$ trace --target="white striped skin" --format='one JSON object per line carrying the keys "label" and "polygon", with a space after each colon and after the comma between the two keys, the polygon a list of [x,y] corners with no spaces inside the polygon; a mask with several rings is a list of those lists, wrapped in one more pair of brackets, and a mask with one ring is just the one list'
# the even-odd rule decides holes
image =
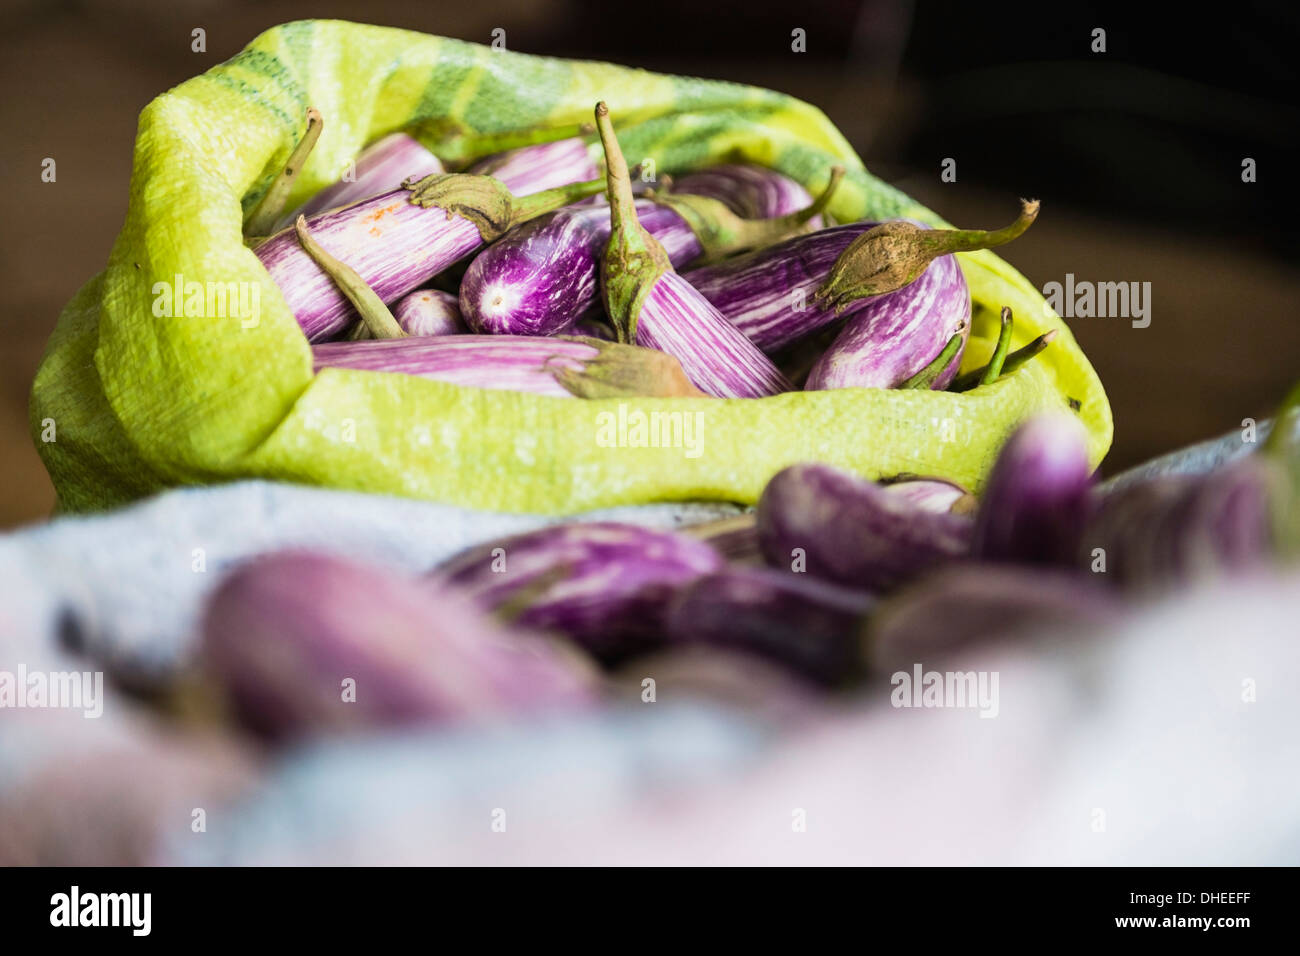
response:
{"label": "white striped skin", "polygon": [[[852,387],[893,388],[924,368],[939,355],[950,338],[964,325],[963,339],[969,336],[971,301],[968,287],[955,257],[949,254],[933,261],[916,281],[898,290],[864,301],[810,372],[804,390],[817,390]],[[933,385],[932,389],[943,389],[957,373],[965,343]]]}
{"label": "white striped skin", "polygon": [[462,334],[468,331],[461,315],[457,296],[441,291],[426,289],[409,294],[394,304],[392,311],[402,330],[412,336],[433,336]]}
{"label": "white striped skin", "polygon": [[[308,229],[325,250],[353,268],[387,305],[416,289],[462,257],[484,245],[476,227],[464,217],[449,217],[442,208],[413,206],[406,189],[399,188],[307,219]],[[311,343],[325,341],[341,332],[357,318],[356,312],[326,273],[304,252],[292,227],[276,234],[255,249]],[[516,195],[526,195],[549,188],[595,179],[595,170],[580,139],[517,149],[498,158],[498,168],[491,173]]]}
{"label": "white striped skin", "polygon": [[322,190],[300,207],[280,220],[277,230],[292,225],[299,214],[310,217],[320,212],[341,207],[396,189],[409,177],[416,179],[446,171],[440,160],[414,138],[399,132],[386,136],[366,147],[357,157],[354,164],[355,179],[351,182],[341,180]]}
{"label": "white striped skin", "polygon": [[469,168],[467,172],[480,175],[490,175],[506,183],[515,196],[524,196],[573,183],[590,181],[599,175],[599,169],[591,157],[588,145],[582,138],[571,138],[552,142],[523,147],[480,160]]}
{"label": "white striped skin", "polygon": [[[325,213],[308,220],[308,229],[319,244],[332,255],[351,266],[385,303],[391,303],[422,285],[458,259],[484,244],[476,226],[464,217],[449,218],[444,209],[412,205],[406,189],[398,189],[341,209]],[[292,227],[275,235],[254,250],[274,280],[310,342],[318,342],[336,335],[357,319],[355,309],[330,278],[302,248]]]}
{"label": "white striped skin", "polygon": [[582,343],[544,337],[453,335],[432,337],[323,343],[313,347],[314,370],[331,367],[411,374],[451,384],[569,398],[574,396],[555,380],[552,370],[561,367],[582,370],[585,362],[598,356],[597,349]]}
{"label": "white striped skin", "polygon": [[[772,169],[752,164],[722,164],[683,175],[675,180],[673,192],[707,196],[722,201],[736,214],[749,219],[773,218],[798,212],[812,203],[812,197],[801,184]],[[818,215],[808,222],[808,231],[820,229],[824,223]]]}
{"label": "white striped skin", "polygon": [[657,349],[677,358],[689,380],[707,394],[722,398],[758,398],[793,390],[791,384],[768,358],[680,275],[671,271],[659,277],[643,304],[636,326],[636,344]]}

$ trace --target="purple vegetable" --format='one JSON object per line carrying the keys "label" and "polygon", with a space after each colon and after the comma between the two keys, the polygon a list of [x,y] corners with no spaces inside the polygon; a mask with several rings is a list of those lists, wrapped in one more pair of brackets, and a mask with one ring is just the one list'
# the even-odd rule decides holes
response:
{"label": "purple vegetable", "polygon": [[836,260],[852,241],[876,224],[871,221],[827,228],[807,235],[797,236],[721,263],[683,272],[683,276],[765,353],[772,353],[838,320],[852,315],[867,301],[860,301],[838,316],[832,307],[820,305],[814,296]]}
{"label": "purple vegetable", "polygon": [[[550,335],[567,329],[596,308],[601,255],[611,236],[610,211],[606,205],[566,208],[515,231],[473,260],[461,285],[461,309],[472,329],[482,333]],[[663,246],[668,262],[677,267],[702,257],[711,258],[769,242],[805,227],[807,219],[830,199],[843,172],[837,168],[820,199],[787,216],[761,220],[740,220],[721,201],[704,196],[675,193],[633,203],[639,224]]]}
{"label": "purple vegetable", "polygon": [[1036,416],[1020,426],[1003,446],[981,498],[975,524],[973,554],[980,559],[1041,564],[1073,564],[1088,512],[1092,475],[1084,429],[1072,415],[1059,413]]}
{"label": "purple vegetable", "polygon": [[287,228],[300,215],[313,216],[318,213],[351,204],[396,189],[408,178],[418,180],[426,176],[446,172],[441,161],[419,142],[405,133],[396,132],[382,138],[363,149],[353,164],[353,181],[341,180],[323,189],[299,208],[282,219],[278,228]]}
{"label": "purple vegetable", "polygon": [[506,183],[516,196],[524,196],[574,183],[596,179],[601,174],[587,143],[580,136],[547,143],[541,143],[517,148],[482,160],[469,167],[467,172],[477,175],[489,175]]}
{"label": "purple vegetable", "polygon": [[[427,283],[436,274],[512,226],[600,190],[600,182],[571,185],[520,199],[491,178],[451,174],[424,180],[312,218],[305,226],[326,252],[351,267],[386,305]],[[311,342],[326,340],[343,330],[358,317],[349,299],[304,249],[295,230],[287,228],[254,249]]]}
{"label": "purple vegetable", "polygon": [[895,493],[840,469],[820,464],[793,465],[776,474],[764,489],[757,508],[758,531],[764,554],[770,566],[798,571],[858,589],[883,592],[931,570],[968,556],[972,522],[966,516],[928,512]]}
{"label": "purple vegetable", "polygon": [[464,334],[468,331],[462,318],[457,297],[449,293],[427,289],[414,292],[402,298],[393,306],[393,313],[402,331],[411,336],[434,336]]}
{"label": "purple vegetable", "polygon": [[713,548],[686,535],[609,522],[557,526],[481,545],[459,555],[434,573],[488,610],[505,613],[522,626],[563,633],[599,659],[609,662],[663,643],[662,622],[667,600],[682,586],[723,566],[723,559]]}
{"label": "purple vegetable", "polygon": [[1258,453],[1230,463],[1204,475],[1163,475],[1117,488],[1102,497],[1087,521],[1079,545],[1078,566],[1100,573],[1104,561],[1105,579],[1127,586],[1154,587],[1181,584],[1201,578],[1249,571],[1275,558],[1281,543],[1277,519],[1293,504],[1286,469],[1270,456]]}
{"label": "purple vegetable", "polygon": [[1109,625],[1117,620],[1123,608],[1110,590],[1077,575],[1031,568],[973,564],[939,570],[882,603],[870,617],[865,631],[868,662],[874,672],[889,673],[918,664],[931,664],[979,643],[1002,639],[1027,629],[1056,627],[1065,630]]}
{"label": "purple vegetable", "polygon": [[[805,384],[806,391],[851,387],[895,388],[930,364],[941,352],[955,333],[962,332],[964,341],[969,334],[972,300],[962,271],[953,255],[936,258],[916,280],[899,290],[854,303],[854,313],[830,347],[812,369]],[[961,363],[961,347],[930,387],[940,390],[955,377]]]}
{"label": "purple vegetable", "polygon": [[592,699],[592,673],[576,655],[553,646],[545,639],[509,630],[481,614],[463,597],[435,585],[324,554],[292,551],[267,555],[235,569],[216,589],[206,609],[202,626],[205,661],[250,726],[272,736],[365,730],[380,725],[487,719],[515,713],[586,704]]}
{"label": "purple vegetable", "polygon": [[559,397],[605,397],[617,395],[696,396],[700,394],[687,380],[679,364],[669,356],[646,349],[593,339],[545,338],[518,336],[478,336],[460,335],[324,343],[313,346],[314,369],[343,368],[411,374],[455,385],[524,392]]}
{"label": "purple vegetable", "polygon": [[973,498],[968,491],[961,486],[943,479],[923,478],[909,478],[904,480],[892,481],[884,486],[889,493],[902,497],[922,510],[938,513],[967,513],[970,509]]}
{"label": "purple vegetable", "polygon": [[792,386],[770,360],[751,343],[678,274],[670,271],[660,276],[642,303],[636,325],[635,340],[638,345],[662,351],[677,358],[689,380],[708,395],[724,398],[759,398],[793,390]]}
{"label": "purple vegetable", "polygon": [[671,641],[740,650],[772,660],[811,680],[824,685],[838,685],[858,674],[861,668],[859,632],[862,619],[872,604],[871,596],[807,577],[764,568],[732,567],[701,578],[677,594],[667,615],[666,630]]}
{"label": "purple vegetable", "polygon": [[[808,206],[813,198],[802,185],[777,171],[757,165],[741,164],[722,164],[683,175],[674,181],[672,192],[707,196],[723,202],[737,215],[751,219],[772,218],[792,214]],[[808,221],[808,230],[822,229],[821,216]]]}
{"label": "purple vegetable", "polygon": [[[778,369],[683,278],[674,272],[662,245],[638,223],[628,171],[604,102],[595,111],[598,131],[605,149],[611,233],[602,261],[601,283],[606,309],[620,340],[660,350],[676,357],[690,380],[705,393],[718,397],[746,398],[774,395],[792,388]],[[833,190],[839,176],[834,176],[828,191]]]}
{"label": "purple vegetable", "polygon": [[[610,219],[608,205],[567,207],[524,225],[479,254],[469,266],[460,287],[460,307],[471,329],[484,334],[553,335],[568,330],[581,318],[599,308],[599,257],[610,236]],[[682,265],[695,259],[703,252],[698,238],[676,211],[645,199],[635,203],[641,223],[663,244],[671,262]]]}

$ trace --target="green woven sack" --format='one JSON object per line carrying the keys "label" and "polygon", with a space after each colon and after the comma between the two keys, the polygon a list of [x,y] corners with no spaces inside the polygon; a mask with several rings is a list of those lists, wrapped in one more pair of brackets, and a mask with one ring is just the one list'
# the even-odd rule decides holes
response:
{"label": "green woven sack", "polygon": [[[786,394],[762,400],[646,399],[585,401],[458,387],[397,374],[339,370],[313,375],[310,349],[278,291],[240,234],[244,213],[261,197],[303,130],[308,105],[322,111],[325,129],[290,198],[293,205],[334,180],[366,143],[397,129],[412,130],[445,161],[465,161],[490,151],[489,136],[587,121],[597,99],[609,102],[628,159],[653,157],[660,172],[675,172],[720,161],[748,160],[773,167],[816,189],[837,162],[849,171],[829,210],[839,221],[906,216],[941,226],[943,220],[872,176],[822,111],[782,94],[733,84],[661,75],[605,64],[541,58],[403,31],[336,21],[302,21],[279,26],[261,35],[236,57],[156,98],[140,115],[127,218],[104,271],[82,288],[62,313],[33,386],[30,426],[66,511],[110,507],[163,488],[255,477],[418,497],[486,509],[556,513],[623,504],[704,498],[754,502],[770,475],[790,463],[817,459],[875,477],[904,472],[941,475],[978,488],[1004,438],[1021,419],[1039,410],[1076,407],[1098,463],[1109,446],[1113,426],[1102,386],[1070,334],[1029,282],[989,251],[960,256],[976,304],[968,367],[988,357],[1001,305],[1016,312],[1016,347],[1052,327],[1059,337],[1041,356],[994,384],[965,393],[856,389]],[[155,284],[175,282],[256,284],[261,313],[255,325],[235,315],[155,315]],[[694,447],[642,447],[618,425],[655,412],[689,415]]]}

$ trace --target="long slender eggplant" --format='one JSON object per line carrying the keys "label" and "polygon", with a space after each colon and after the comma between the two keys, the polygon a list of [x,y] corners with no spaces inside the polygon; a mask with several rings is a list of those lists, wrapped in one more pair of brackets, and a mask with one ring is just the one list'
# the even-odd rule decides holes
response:
{"label": "long slender eggplant", "polygon": [[874,602],[870,595],[804,576],[763,568],[731,567],[699,579],[676,595],[667,616],[666,629],[670,641],[742,650],[782,664],[802,676],[824,685],[840,685],[861,672],[859,632],[863,618]]}
{"label": "long slender eggplant", "polygon": [[461,554],[434,571],[435,577],[466,593],[483,608],[504,615],[524,626],[565,634],[602,661],[610,662],[664,643],[662,624],[667,600],[681,587],[724,566],[724,560],[712,547],[687,535],[609,522],[557,526],[481,545]]}
{"label": "long slender eggplant", "polygon": [[[507,185],[491,177],[450,174],[433,176],[344,208],[315,216],[305,222],[309,232],[329,254],[350,266],[384,303],[390,303],[418,288],[450,264],[503,234],[509,228],[601,190],[602,181],[573,184],[523,197],[514,196]],[[302,247],[297,231],[289,229],[276,234],[253,250],[273,278],[309,340],[316,343],[334,336],[358,318],[355,309],[329,276]]]}
{"label": "long slender eggplant", "polygon": [[983,642],[1003,639],[1033,628],[1064,631],[1077,628],[1094,628],[1115,622],[1123,610],[1113,591],[1084,577],[1057,570],[984,564],[969,564],[939,570],[881,603],[869,618],[864,629],[866,654],[871,670],[887,674],[919,664],[930,665]]}
{"label": "long slender eggplant", "polygon": [[507,183],[516,196],[525,196],[577,182],[584,182],[598,178],[601,172],[592,156],[589,144],[582,137],[571,137],[553,142],[528,145],[486,158],[470,166],[466,172],[477,175],[488,175]]}
{"label": "long slender eggplant", "polygon": [[397,189],[407,178],[416,179],[447,172],[440,160],[417,140],[402,132],[394,132],[364,148],[354,161],[347,177],[323,189],[279,223],[279,229],[288,226],[300,215],[311,216]]}
{"label": "long slender eggplant", "polygon": [[588,338],[504,336],[479,336],[470,334],[324,343],[313,346],[314,369],[344,368],[409,374],[457,385],[532,393],[557,397],[668,396],[700,396],[700,392],[686,378],[679,363],[670,356],[648,349]]}
{"label": "long slender eggplant", "polygon": [[[955,334],[960,334],[963,345],[970,332],[971,298],[964,276],[954,256],[945,256],[933,261],[917,280],[894,292],[860,301],[861,305],[811,371],[805,384],[806,391],[850,387],[892,388],[907,380],[931,363]],[[956,375],[961,363],[962,346],[929,387],[942,390]]]}
{"label": "long slender eggplant", "polygon": [[1065,413],[1037,415],[1019,427],[1002,448],[980,500],[975,527],[973,553],[979,559],[1040,564],[1072,565],[1089,511],[1093,469],[1089,463],[1085,432],[1076,418]]}
{"label": "long slender eggplant", "polygon": [[764,555],[771,566],[800,572],[859,589],[883,593],[924,573],[969,556],[972,526],[969,516],[927,511],[887,488],[831,466],[816,464],[793,465],[775,475],[764,489],[757,508],[758,531]]}
{"label": "long slender eggplant", "polygon": [[241,716],[256,730],[276,737],[365,730],[381,725],[495,719],[507,714],[585,705],[593,699],[593,669],[576,654],[541,637],[508,628],[479,612],[465,597],[432,584],[321,553],[292,551],[269,554],[242,566],[226,577],[208,602],[202,625],[204,656],[209,669],[229,693]]}
{"label": "long slender eggplant", "polygon": [[[460,288],[462,311],[473,330],[483,333],[549,335],[567,330],[579,319],[598,309],[600,257],[610,238],[611,224],[608,206],[570,206],[528,224],[477,256],[468,268]],[[704,257],[723,255],[736,249],[760,245],[806,227],[807,218],[830,198],[840,179],[837,173],[819,199],[787,215],[766,219],[741,220],[719,200],[705,196],[673,194],[635,201],[635,213],[642,227],[663,245],[669,261],[675,268]]]}
{"label": "long slender eggplant", "polygon": [[1288,543],[1283,519],[1295,503],[1288,470],[1271,456],[1256,453],[1202,475],[1163,475],[1120,487],[1101,497],[1085,524],[1078,547],[1077,566],[1092,571],[1098,578],[1131,587],[1161,587],[1252,570],[1274,558]]}
{"label": "long slender eggplant", "polygon": [[[750,219],[772,218],[796,213],[811,204],[813,198],[802,185],[777,171],[762,166],[747,164],[723,164],[706,168],[680,176],[673,183],[673,192],[707,196],[722,201],[737,215]],[[810,231],[822,228],[821,216],[808,220],[806,228]]]}
{"label": "long slender eggplant", "polygon": [[399,300],[393,307],[393,313],[402,331],[411,336],[430,336],[464,334],[468,331],[460,312],[458,297],[431,288],[411,293]]}
{"label": "long slender eggplant", "polygon": [[[870,253],[882,250],[869,244],[865,254],[849,255],[880,228],[906,226],[914,236],[950,236],[950,230],[928,230],[915,223],[879,223],[866,221],[824,229],[792,238],[727,261],[686,271],[683,275],[758,346],[769,355],[839,320],[850,320],[869,304],[889,293],[873,291],[868,270],[880,269]],[[1012,228],[993,232],[963,231],[960,245],[984,247],[1008,240],[1007,235],[1024,232],[1037,210],[1027,210]],[[840,279],[834,295],[822,294],[833,277]],[[955,241],[939,239],[940,248]],[[909,251],[909,261],[917,257]]]}
{"label": "long slender eggplant", "polygon": [[628,171],[604,102],[595,110],[597,127],[605,149],[611,229],[609,243],[602,258],[601,289],[607,312],[621,341],[634,342],[676,356],[690,380],[705,393],[718,397],[763,397],[792,389],[778,369],[673,269],[661,244],[638,224]]}

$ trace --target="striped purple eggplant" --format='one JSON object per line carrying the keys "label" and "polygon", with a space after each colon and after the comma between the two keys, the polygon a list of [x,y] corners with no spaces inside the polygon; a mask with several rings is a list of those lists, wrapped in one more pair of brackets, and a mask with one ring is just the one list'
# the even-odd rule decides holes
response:
{"label": "striped purple eggplant", "polygon": [[636,324],[635,341],[639,345],[661,351],[678,358],[688,379],[706,394],[723,398],[758,398],[790,391],[794,388],[772,362],[736,329],[677,273],[669,271],[659,277],[642,303]]}
{"label": "striped purple eggplant", "polygon": [[[597,310],[601,253],[610,240],[611,224],[608,206],[573,206],[530,223],[489,248],[470,264],[460,288],[462,312],[473,330],[484,333],[547,335],[565,331],[581,318]],[[663,247],[674,268],[702,258],[729,254],[732,250],[765,244],[793,231],[804,230],[811,211],[824,205],[837,187],[842,170],[835,171],[823,195],[790,213],[776,218],[741,220],[719,200],[705,196],[674,193],[634,202],[637,220]]]}
{"label": "striped purple eggplant", "polygon": [[885,592],[929,571],[969,556],[973,521],[966,516],[928,511],[882,486],[842,470],[822,464],[803,464],[786,468],[773,477],[763,491],[757,509],[758,534],[764,555],[771,567],[801,572],[858,589]]}
{"label": "striped purple eggplant", "polygon": [[682,275],[764,352],[771,354],[855,312],[865,300],[838,316],[832,307],[820,307],[814,296],[837,259],[853,240],[876,224],[864,222],[823,229],[806,235],[797,236],[714,265],[688,270]]}
{"label": "striped purple eggplant", "polygon": [[460,312],[458,296],[432,289],[426,289],[411,293],[399,300],[393,307],[393,314],[403,332],[410,336],[434,336],[464,334],[468,331]]}
{"label": "striped purple eggplant", "polygon": [[[450,174],[428,178],[340,209],[317,215],[305,223],[308,230],[326,252],[351,267],[384,303],[391,303],[426,283],[445,268],[503,233],[506,229],[601,190],[600,181],[574,184],[520,198],[509,192],[510,183],[484,177]],[[347,296],[303,248],[296,230],[287,228],[253,250],[276,283],[310,342],[318,342],[335,336],[358,318]]]}
{"label": "striped purple eggplant", "polygon": [[[612,127],[607,107],[602,101],[595,110],[597,128],[605,151],[611,235],[602,258],[601,287],[606,310],[620,341],[631,342],[668,353],[679,360],[688,379],[708,395],[727,398],[764,397],[792,389],[778,369],[687,282],[674,271],[662,244],[639,225],[627,166]],[[835,176],[829,189],[834,190]]]}
{"label": "striped purple eggplant", "polygon": [[1182,584],[1200,579],[1249,571],[1269,562],[1286,546],[1283,520],[1295,506],[1290,477],[1285,467],[1270,455],[1256,453],[1202,475],[1166,474],[1116,488],[1100,498],[1084,526],[1077,555],[1078,566],[1121,585],[1132,587],[1160,587]]}
{"label": "striped purple eggplant", "polygon": [[783,665],[802,676],[823,685],[843,684],[862,670],[859,635],[862,620],[874,602],[869,595],[805,576],[764,568],[731,567],[701,578],[678,593],[668,612],[665,626],[669,641],[686,645],[694,644],[745,651]]}
{"label": "striped purple eggplant", "polygon": [[[812,196],[800,183],[772,169],[752,164],[724,164],[706,168],[680,176],[673,183],[672,192],[707,196],[721,201],[739,216],[750,219],[774,218],[794,213],[812,204]],[[821,216],[816,216],[806,224],[809,231],[822,228]]]}
{"label": "striped purple eggplant", "polygon": [[[608,205],[567,207],[528,223],[483,251],[470,264],[460,286],[460,308],[473,331],[488,334],[551,335],[566,331],[583,317],[599,310],[599,257],[610,236],[610,218]],[[638,219],[663,245],[671,262],[683,265],[701,256],[702,247],[694,232],[676,211],[648,200],[636,201]]]}
{"label": "striped purple eggplant", "polygon": [[357,202],[396,189],[408,178],[418,179],[446,171],[440,160],[417,140],[402,132],[394,132],[367,146],[357,157],[347,179],[343,179],[323,189],[299,208],[282,219],[276,228],[287,228],[300,215],[310,216]]}
{"label": "striped purple eggplant", "polygon": [[236,569],[223,580],[208,602],[202,624],[204,663],[228,694],[243,719],[256,730],[277,737],[367,730],[380,725],[496,719],[512,714],[585,705],[593,699],[593,670],[571,649],[557,647],[547,639],[507,628],[482,614],[466,598],[437,585],[321,553],[291,551],[266,555]]}
{"label": "striped purple eggplant", "polygon": [[972,297],[955,255],[935,259],[915,281],[896,291],[856,302],[854,313],[829,348],[811,370],[804,387],[807,391],[853,387],[893,388],[898,386],[931,364],[955,334],[961,333],[962,344],[943,370],[934,379],[930,387],[941,390],[956,376],[970,325]]}
{"label": "striped purple eggplant", "polygon": [[516,196],[525,196],[577,182],[583,182],[598,178],[601,172],[592,157],[591,148],[582,137],[572,137],[551,142],[524,146],[489,157],[470,166],[467,172],[477,175],[489,175],[507,184]]}
{"label": "striped purple eggplant", "polygon": [[1011,637],[1028,630],[1068,633],[1078,629],[1101,629],[1117,621],[1123,609],[1114,592],[1087,578],[1057,570],[970,563],[940,570],[884,601],[870,616],[864,631],[865,652],[872,671],[887,674],[919,664],[928,665],[982,643]]}
{"label": "striped purple eggplant", "polygon": [[556,397],[667,396],[700,396],[699,391],[687,380],[679,363],[670,356],[643,348],[594,339],[511,336],[483,336],[457,335],[323,343],[312,346],[314,369],[341,368],[410,374],[456,385],[531,393]]}
{"label": "striped purple eggplant", "polygon": [[1084,429],[1071,414],[1057,413],[1038,415],[1021,425],[1003,445],[981,497],[975,523],[973,553],[978,559],[1039,564],[1073,564],[1089,509],[1092,478]]}
{"label": "striped purple eggplant", "polygon": [[922,510],[938,513],[970,513],[974,498],[965,488],[947,480],[931,478],[905,478],[884,484],[885,489],[890,493],[901,497]]}
{"label": "striped purple eggplant", "polygon": [[682,586],[723,566],[724,560],[712,547],[687,535],[610,522],[560,525],[485,544],[458,555],[434,572],[436,578],[469,595],[482,608],[501,613],[523,626],[565,634],[602,661],[610,662],[663,643],[663,616],[667,601]]}

